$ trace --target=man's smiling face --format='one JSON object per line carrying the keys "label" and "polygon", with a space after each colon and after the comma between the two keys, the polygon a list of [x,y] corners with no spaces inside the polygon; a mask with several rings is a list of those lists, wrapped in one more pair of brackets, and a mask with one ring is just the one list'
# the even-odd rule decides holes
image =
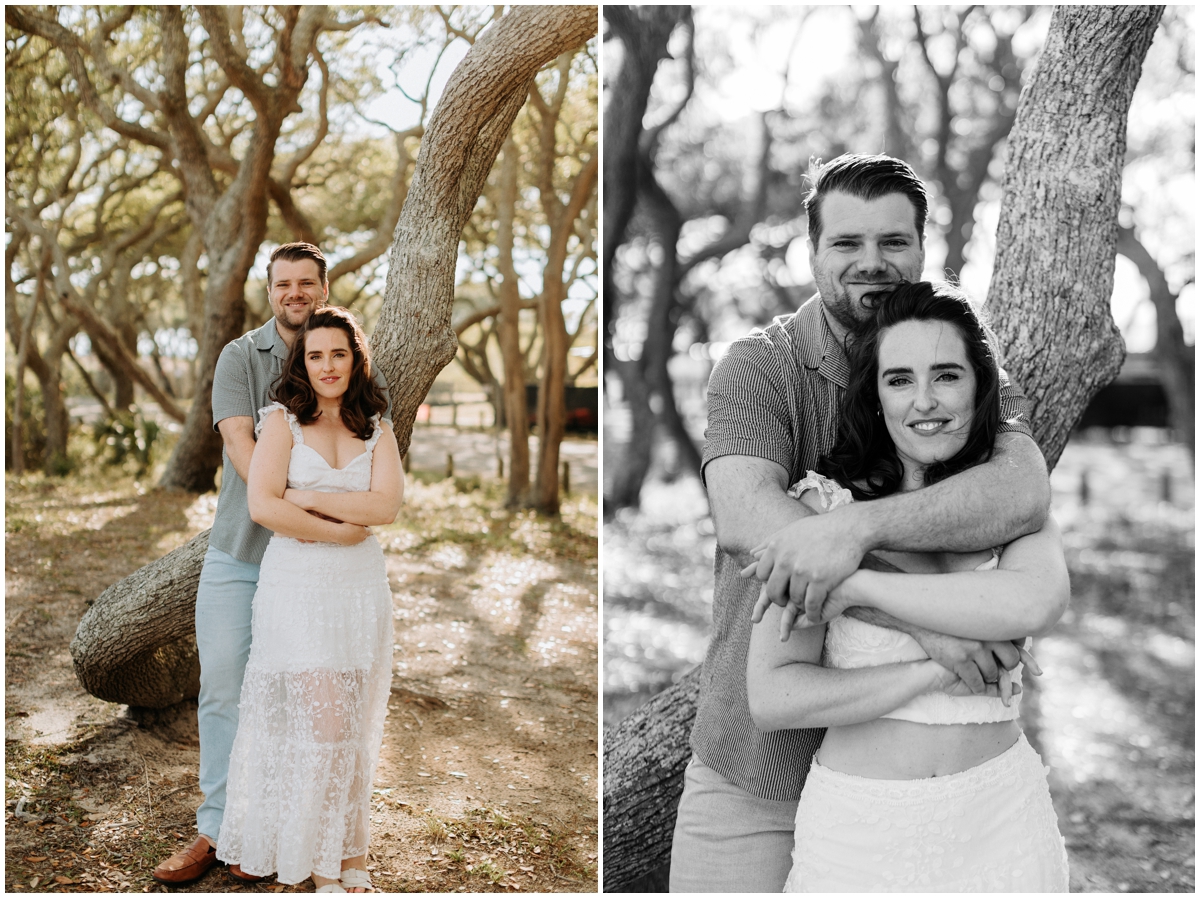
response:
{"label": "man's smiling face", "polygon": [[272,281],[269,288],[269,300],[278,328],[295,334],[301,329],[313,311],[325,304],[328,298],[328,286],[322,283],[317,263],[311,259],[306,258],[297,260],[277,259],[272,265]]}
{"label": "man's smiling face", "polygon": [[826,312],[836,330],[845,331],[870,316],[871,310],[862,301],[865,294],[887,289],[898,281],[919,281],[924,265],[923,237],[916,229],[914,206],[908,197],[900,193],[888,194],[868,201],[843,192],[832,192],[823,198],[821,206],[822,229],[816,246],[809,238],[810,265]]}

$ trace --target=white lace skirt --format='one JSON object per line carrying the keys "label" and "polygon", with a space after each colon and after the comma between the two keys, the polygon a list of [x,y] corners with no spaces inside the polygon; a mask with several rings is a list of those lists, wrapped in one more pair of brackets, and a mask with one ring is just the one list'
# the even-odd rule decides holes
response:
{"label": "white lace skirt", "polygon": [[381,745],[391,680],[392,641],[392,602],[381,548],[373,536],[355,546],[345,547],[273,537],[265,553],[253,605],[252,642],[239,705],[239,725],[230,760],[226,806],[218,841],[218,857],[256,876],[277,873],[279,883],[299,883],[313,874],[338,879],[343,859],[365,854],[369,843],[369,806],[372,783]]}
{"label": "white lace skirt", "polygon": [[790,892],[1067,892],[1068,884],[1067,858],[1041,759],[1022,735],[1015,745],[996,758],[956,775],[917,780],[880,780],[849,775],[822,767],[814,759],[797,809],[793,866],[784,890]]}

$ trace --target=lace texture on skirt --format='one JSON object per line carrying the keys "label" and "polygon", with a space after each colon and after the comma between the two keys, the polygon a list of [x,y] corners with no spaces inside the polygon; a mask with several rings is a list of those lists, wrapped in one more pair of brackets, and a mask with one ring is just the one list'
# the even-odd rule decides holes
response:
{"label": "lace texture on skirt", "polygon": [[369,844],[369,801],[381,744],[391,680],[392,606],[382,552],[374,537],[350,547],[308,543],[274,536],[265,554],[253,608],[252,645],[241,692],[239,726],[231,755],[226,807],[218,842],[218,857],[256,876],[277,873],[279,883],[298,883],[313,874],[338,879],[343,859],[365,854]]}
{"label": "lace texture on skirt", "polygon": [[1041,759],[1022,735],[1015,745],[996,758],[956,775],[917,780],[879,780],[843,774],[813,762],[798,806],[792,869],[784,890],[790,892],[1067,892],[1068,884],[1067,858]]}

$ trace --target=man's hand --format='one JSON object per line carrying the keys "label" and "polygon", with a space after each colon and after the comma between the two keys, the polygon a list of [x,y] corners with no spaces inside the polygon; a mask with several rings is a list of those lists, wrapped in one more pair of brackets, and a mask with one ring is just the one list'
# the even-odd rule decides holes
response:
{"label": "man's hand", "polygon": [[757,624],[768,603],[787,606],[791,600],[795,605],[785,617],[788,629],[803,605],[804,616],[808,621],[821,622],[821,608],[828,594],[858,569],[865,552],[860,535],[854,526],[849,507],[829,514],[802,518],[781,529],[753,551],[759,561],[740,572],[744,578],[754,576],[767,583],[752,618]]}
{"label": "man's hand", "polygon": [[973,695],[989,695],[989,687],[1002,686],[1006,681],[1011,690],[1011,679],[1001,677],[1001,670],[1006,673],[1022,662],[1034,675],[1041,675],[1042,671],[1034,658],[1024,649],[1024,639],[1019,644],[1007,641],[987,642],[957,638],[925,630],[910,633],[930,658],[954,674]]}

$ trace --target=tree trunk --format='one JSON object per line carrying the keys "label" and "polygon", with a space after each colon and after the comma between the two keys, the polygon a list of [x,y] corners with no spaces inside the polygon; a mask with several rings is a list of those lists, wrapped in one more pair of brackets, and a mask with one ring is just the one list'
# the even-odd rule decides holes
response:
{"label": "tree trunk", "polygon": [[75,672],[85,690],[103,700],[150,708],[161,708],[198,696],[200,666],[195,640],[195,595],[208,542],[208,530],[183,546],[109,587],[95,600],[81,621],[70,646]]}
{"label": "tree trunk", "polygon": [[519,6],[514,7],[481,36],[454,71],[431,118],[422,142],[407,200],[394,234],[384,304],[370,343],[391,388],[395,431],[402,456],[407,452],[418,407],[438,374],[454,357],[457,341],[451,322],[458,241],[503,142],[534,81],[538,69],[561,53],[581,45],[596,32],[596,6]]}
{"label": "tree trunk", "polygon": [[601,335],[606,366],[612,364],[612,321],[619,300],[612,276],[612,267],[615,251],[622,242],[636,203],[637,161],[638,147],[650,91],[659,61],[668,56],[667,43],[676,25],[690,14],[690,6],[606,6],[604,14],[612,35],[623,43],[624,54],[611,89],[604,120],[604,183],[602,265],[603,306]]}
{"label": "tree trunk", "polygon": [[[596,7],[518,7],[506,15],[478,41],[456,69],[431,120],[405,208],[394,237],[384,314],[374,334],[373,347],[392,389],[395,429],[403,456],[408,450],[416,411],[438,371],[453,358],[453,279],[459,234],[476,201],[490,167],[538,69],[564,51],[581,44],[596,31]],[[197,694],[194,633],[195,593],[208,535],[200,534],[192,542],[108,588],[84,618],[71,648],[80,682],[89,692],[111,701],[160,707]],[[205,390],[198,389],[193,409],[209,402],[211,370]],[[207,305],[207,327],[220,328],[213,305]],[[224,296],[210,272],[209,297]],[[206,233],[205,245],[213,259],[214,235]],[[214,271],[233,271],[233,264],[213,263]],[[450,353],[444,353],[449,333]]]}
{"label": "tree trunk", "polygon": [[529,425],[525,391],[525,367],[520,345],[519,316],[521,307],[517,275],[513,259],[514,235],[513,230],[518,189],[519,149],[511,136],[505,141],[500,172],[497,231],[498,266],[502,277],[500,288],[501,311],[497,318],[498,340],[503,360],[503,400],[498,405],[504,408],[504,419],[510,435],[510,453],[506,504],[510,508],[525,507],[529,501],[530,479]]}
{"label": "tree trunk", "polygon": [[669,859],[677,806],[683,787],[683,775],[691,751],[679,752],[679,746],[687,748],[699,694],[700,668],[694,669],[676,685],[654,697],[636,713],[605,732],[603,796],[604,804],[604,891],[619,891],[632,881],[656,869]]}
{"label": "tree trunk", "polygon": [[[1052,469],[1068,436],[1092,395],[1116,375],[1124,352],[1109,310],[1117,235],[1117,217],[1128,105],[1162,7],[1057,7],[1039,64],[1021,98],[1009,148],[990,311],[1005,348],[1009,369],[1034,404],[1034,433]],[[605,889],[609,892],[668,861],[678,790],[657,787],[690,756],[687,726],[654,729],[667,708],[673,720],[687,720],[691,684],[686,679],[635,712],[605,738]],[[634,817],[647,823],[638,838],[627,837]],[[609,838],[620,839],[610,855]],[[654,759],[642,760],[652,746]]]}
{"label": "tree trunk", "polygon": [[1187,444],[1193,459],[1195,455],[1195,350],[1185,343],[1183,332],[1176,308],[1177,296],[1171,289],[1165,274],[1136,235],[1133,228],[1120,227],[1117,250],[1135,264],[1149,285],[1150,297],[1156,311],[1156,333],[1155,354],[1159,362],[1163,385],[1168,401],[1171,426],[1177,437]]}
{"label": "tree trunk", "polygon": [[1093,396],[1117,375],[1124,358],[1124,344],[1111,314],[1121,180],[1125,154],[1128,108],[1163,7],[1146,6],[1056,6],[1045,46],[1022,96],[1008,148],[989,310],[996,322],[1009,372],[1024,387],[1033,407],[1033,432],[1051,468],[1057,462],[1072,428]]}
{"label": "tree trunk", "polygon": [[221,438],[212,425],[211,396],[216,363],[225,345],[242,334],[245,320],[245,282],[266,233],[271,168],[283,120],[297,109],[296,102],[308,77],[308,64],[326,11],[321,7],[300,8],[280,38],[281,44],[298,38],[303,42],[277,54],[276,82],[271,84],[247,67],[231,44],[228,19],[218,7],[199,7],[199,13],[226,75],[249,99],[255,110],[253,131],[235,178],[220,192],[196,122],[191,115],[183,78],[188,56],[188,43],[179,9],[162,7],[162,21],[165,82],[162,99],[176,146],[181,175],[189,191],[187,207],[195,229],[201,232],[209,262],[204,304],[205,320],[197,357],[198,379],[182,433],[160,483],[161,487],[206,493],[214,488],[216,471],[221,464]]}
{"label": "tree trunk", "polygon": [[12,473],[17,476],[24,474],[24,457],[25,451],[23,434],[25,386],[24,375],[34,337],[33,331],[38,309],[44,298],[45,284],[49,276],[49,253],[43,253],[44,265],[30,307],[23,321],[18,314],[15,299],[15,289],[9,298],[12,304],[7,311],[11,321],[20,329],[16,342],[18,350],[15,368],[11,444],[11,459]]}

